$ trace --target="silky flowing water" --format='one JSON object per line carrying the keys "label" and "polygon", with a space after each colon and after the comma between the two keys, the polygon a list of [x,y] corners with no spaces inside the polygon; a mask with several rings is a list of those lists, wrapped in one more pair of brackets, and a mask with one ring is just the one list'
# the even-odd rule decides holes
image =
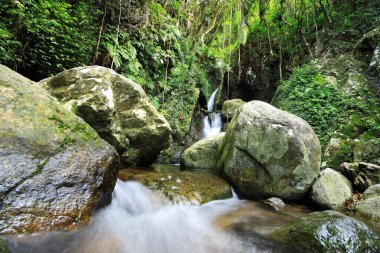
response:
{"label": "silky flowing water", "polygon": [[[202,252],[206,253],[229,252],[233,253],[248,252],[299,252],[291,247],[269,239],[267,235],[280,227],[295,221],[299,217],[307,213],[302,208],[292,207],[279,212],[265,206],[258,202],[240,200],[236,197],[224,200],[213,201],[200,206],[196,206],[185,203],[179,204],[172,204],[139,183],[131,181],[125,182],[118,180],[114,190],[112,204],[98,211],[88,225],[75,231],[69,232],[58,232],[7,239],[12,252],[19,253],[53,253],[57,252],[70,253],[158,253],[187,253]],[[172,171],[179,166],[168,168],[155,165],[156,169],[161,171],[166,169]]]}

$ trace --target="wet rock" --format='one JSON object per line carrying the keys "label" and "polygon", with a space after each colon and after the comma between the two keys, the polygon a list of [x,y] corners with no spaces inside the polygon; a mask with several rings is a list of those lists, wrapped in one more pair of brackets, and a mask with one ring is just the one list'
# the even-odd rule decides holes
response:
{"label": "wet rock", "polygon": [[369,187],[364,193],[364,200],[361,201],[357,203],[354,209],[354,212],[355,216],[365,219],[373,220],[377,222],[380,222],[380,184],[379,184]]}
{"label": "wet rock", "polygon": [[191,170],[201,170],[212,171],[216,169],[217,151],[218,146],[222,141],[225,133],[220,133],[218,134],[199,141],[195,143],[183,152],[181,156],[181,168]]}
{"label": "wet rock", "polygon": [[174,172],[160,172],[131,169],[125,169],[119,171],[119,178],[124,181],[132,180],[140,182],[151,189],[161,193],[169,200],[174,203],[189,202],[193,204],[202,204],[213,200],[230,198],[232,196],[231,187],[221,178],[206,172],[190,172],[186,171]]}
{"label": "wet rock", "polygon": [[244,105],[245,103],[243,100],[239,99],[232,99],[224,102],[222,108],[222,114],[223,118],[227,118],[227,119],[231,120],[232,118],[240,107]]}
{"label": "wet rock", "polygon": [[11,253],[8,248],[4,243],[2,239],[0,237],[0,253]]}
{"label": "wet rock", "polygon": [[101,137],[116,148],[120,155],[123,163],[130,164],[148,165],[154,162],[161,150],[168,148],[170,144],[170,126],[163,116],[152,106],[140,85],[108,68],[96,66],[82,67],[67,70],[51,78],[41,81],[44,87],[64,105],[68,109],[74,112],[96,130]]}
{"label": "wet rock", "polygon": [[345,206],[345,200],[350,199],[353,193],[352,189],[352,185],[350,181],[340,173],[331,169],[327,168],[321,172],[321,175],[313,185],[311,191],[310,195],[313,202],[320,206],[324,208],[336,210],[343,210]]}
{"label": "wet rock", "polygon": [[289,200],[302,199],[317,177],[320,169],[320,159],[321,154],[319,141],[312,129],[305,121],[298,117],[260,101],[251,101],[243,106],[232,120],[221,144],[218,148],[218,159],[217,163],[218,173],[225,176],[226,180],[230,182],[238,193],[246,197],[269,197],[274,196]]}
{"label": "wet rock", "polygon": [[264,201],[264,203],[272,207],[276,210],[279,210],[285,207],[285,204],[280,198],[272,197]]}
{"label": "wet rock", "polygon": [[95,209],[111,202],[111,194],[116,181],[117,160],[117,154],[114,148],[100,138],[96,132],[81,119],[74,114],[66,110],[42,88],[37,84],[27,79],[8,68],[0,64],[0,216],[0,234],[27,233],[60,229],[68,229],[88,222]]}
{"label": "wet rock", "polygon": [[363,252],[370,253],[380,252],[380,240],[376,233],[363,223],[353,218],[347,216],[335,211],[324,211],[322,212],[316,212],[308,215],[292,225],[281,229],[277,231],[273,234],[274,238],[283,241],[293,243],[311,252],[330,253],[335,253],[339,252],[344,253],[359,253]]}
{"label": "wet rock", "polygon": [[355,186],[355,187],[361,191],[365,191],[366,189],[372,185],[380,183],[380,166],[379,166],[375,164],[368,163],[361,162],[357,163],[343,163],[340,167],[340,171],[345,175],[351,180]]}

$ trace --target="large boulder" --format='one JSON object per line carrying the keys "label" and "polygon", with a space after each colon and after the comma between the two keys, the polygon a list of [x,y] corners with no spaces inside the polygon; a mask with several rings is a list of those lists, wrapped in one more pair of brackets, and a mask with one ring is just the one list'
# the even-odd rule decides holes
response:
{"label": "large boulder", "polygon": [[217,157],[217,152],[218,146],[222,141],[225,133],[221,133],[201,140],[195,143],[184,151],[181,156],[181,169],[198,170],[202,170],[211,171],[215,170]]}
{"label": "large boulder", "polygon": [[269,197],[274,196],[289,200],[302,199],[317,177],[320,167],[321,152],[319,140],[309,125],[299,117],[278,109],[264,102],[258,101],[252,101],[241,107],[230,124],[223,140],[218,149],[218,157],[217,166],[220,174],[224,175],[239,193],[247,197]]}
{"label": "large boulder", "polygon": [[143,184],[152,190],[160,193],[167,199],[173,203],[181,203],[185,202],[197,205],[206,203],[213,200],[224,199],[228,198],[232,196],[231,188],[225,180],[212,174],[205,172],[191,172],[187,171],[173,172],[163,172],[147,171],[131,169],[124,169],[119,171],[119,178],[123,181],[137,181]]}
{"label": "large boulder", "polygon": [[321,212],[315,212],[304,217],[299,221],[292,225],[281,229],[274,234],[274,237],[282,241],[293,243],[302,248],[310,252],[329,253],[360,253],[364,252],[369,253],[375,253],[380,251],[380,240],[376,233],[363,223],[353,218],[347,216],[335,211],[325,211]]}
{"label": "large boulder", "polygon": [[222,108],[222,115],[223,117],[228,119],[231,120],[239,108],[245,104],[245,103],[243,100],[239,99],[232,99],[224,102]]}
{"label": "large boulder", "polygon": [[32,232],[71,228],[88,221],[96,208],[111,202],[111,194],[116,181],[117,163],[117,154],[114,148],[99,137],[97,133],[81,119],[74,114],[66,110],[40,86],[4,66],[0,65],[0,214],[0,234]]}
{"label": "large boulder", "polygon": [[379,184],[369,187],[364,193],[364,200],[361,201],[356,204],[354,209],[353,211],[355,215],[356,216],[365,219],[369,220],[373,220],[377,222],[380,222],[380,184]]}
{"label": "large boulder", "polygon": [[310,192],[311,198],[315,203],[324,208],[336,210],[343,210],[345,206],[345,202],[352,197],[353,191],[351,182],[345,177],[340,173],[328,168],[321,172],[322,174],[313,185]]}
{"label": "large boulder", "polygon": [[64,105],[68,109],[72,111],[82,118],[92,127],[96,130],[101,137],[115,147],[119,153],[122,161],[128,164],[137,165],[147,165],[154,162],[161,150],[168,148],[170,144],[170,135],[171,129],[168,123],[162,115],[152,106],[140,85],[108,68],[96,66],[89,67],[80,67],[64,71],[54,77],[41,81],[44,87]]}

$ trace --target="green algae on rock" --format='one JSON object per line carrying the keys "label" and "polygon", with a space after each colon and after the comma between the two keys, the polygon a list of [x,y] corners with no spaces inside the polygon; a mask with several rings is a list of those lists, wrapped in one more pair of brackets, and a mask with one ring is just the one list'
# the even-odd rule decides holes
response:
{"label": "green algae on rock", "polygon": [[364,223],[335,211],[324,211],[322,212],[314,212],[304,217],[299,221],[287,227],[278,230],[272,235],[275,239],[286,242],[293,243],[302,248],[309,251],[319,253],[360,253],[364,252],[369,253],[376,253],[380,251],[380,240],[377,234],[366,225]]}
{"label": "green algae on rock", "polygon": [[162,194],[170,201],[174,203],[188,202],[194,204],[203,204],[213,200],[224,199],[232,197],[231,188],[223,179],[211,174],[207,172],[191,172],[187,171],[173,172],[158,172],[133,169],[124,169],[119,171],[119,178],[124,181],[128,181],[131,180],[140,182],[149,188]]}
{"label": "green algae on rock", "polygon": [[95,209],[110,203],[112,191],[116,181],[117,154],[114,148],[100,138],[96,132],[81,119],[74,114],[66,110],[42,88],[35,83],[4,66],[0,65],[0,199],[1,206],[0,213],[0,234],[27,233],[60,229],[67,229],[88,222]]}
{"label": "green algae on rock", "polygon": [[229,99],[231,100],[227,100],[223,103],[222,110],[222,115],[223,117],[228,119],[231,120],[239,108],[245,104],[245,103],[243,100],[239,99]]}

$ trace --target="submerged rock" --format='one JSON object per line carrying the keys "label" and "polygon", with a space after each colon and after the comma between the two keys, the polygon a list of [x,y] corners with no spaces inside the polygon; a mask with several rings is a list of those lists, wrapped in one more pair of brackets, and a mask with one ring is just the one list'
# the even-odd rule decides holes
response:
{"label": "submerged rock", "polygon": [[116,181],[117,159],[117,154],[114,148],[100,138],[96,132],[81,119],[74,114],[66,110],[42,88],[35,83],[4,66],[0,65],[0,214],[0,234],[27,233],[71,228],[88,221],[96,208],[111,202],[111,194]]}
{"label": "submerged rock", "polygon": [[267,197],[274,196],[290,200],[302,199],[317,177],[320,167],[321,152],[319,140],[309,125],[299,117],[278,109],[266,103],[259,101],[251,101],[242,107],[231,122],[224,138],[218,149],[218,172],[228,180],[237,192],[247,197]]}
{"label": "submerged rock", "polygon": [[336,210],[343,210],[345,206],[345,200],[350,199],[353,193],[352,189],[352,185],[350,181],[340,173],[328,168],[323,171],[321,177],[313,184],[310,195],[312,200],[321,207]]}
{"label": "submerged rock", "polygon": [[46,89],[54,96],[67,108],[82,118],[92,127],[96,130],[101,137],[116,148],[120,155],[123,163],[130,164],[148,165],[154,162],[161,150],[168,148],[170,144],[170,134],[171,128],[166,120],[151,104],[142,88],[138,84],[108,68],[96,66],[89,67],[80,67],[64,71],[57,75],[41,82]]}
{"label": "submerged rock", "polygon": [[124,181],[132,180],[140,182],[151,189],[161,193],[169,200],[174,203],[187,202],[195,204],[202,204],[213,200],[224,199],[228,198],[232,196],[231,187],[221,178],[206,172],[190,172],[186,171],[174,172],[159,172],[130,169],[119,170],[119,178]]}
{"label": "submerged rock", "polygon": [[300,247],[312,252],[329,253],[360,253],[364,252],[369,253],[375,253],[380,251],[380,240],[376,233],[363,223],[353,218],[347,216],[335,211],[325,211],[321,212],[316,212],[308,215],[292,225],[281,229],[277,231],[273,234],[274,238],[283,241],[293,243]]}
{"label": "submerged rock", "polygon": [[264,203],[272,207],[276,210],[279,210],[285,207],[285,204],[280,198],[272,197],[264,201]]}
{"label": "submerged rock", "polygon": [[222,108],[222,115],[223,117],[228,119],[231,120],[239,108],[245,104],[245,103],[247,103],[240,99],[232,99],[224,102]]}
{"label": "submerged rock", "polygon": [[358,163],[343,163],[340,167],[340,169],[344,175],[346,175],[360,191],[364,191],[369,187],[375,184],[376,184],[380,183],[380,166],[379,166],[375,164],[360,162]]}
{"label": "submerged rock", "polygon": [[221,133],[201,140],[195,143],[183,152],[181,156],[181,169],[198,170],[203,170],[212,171],[216,169],[217,151],[218,146],[222,141],[225,133]]}

